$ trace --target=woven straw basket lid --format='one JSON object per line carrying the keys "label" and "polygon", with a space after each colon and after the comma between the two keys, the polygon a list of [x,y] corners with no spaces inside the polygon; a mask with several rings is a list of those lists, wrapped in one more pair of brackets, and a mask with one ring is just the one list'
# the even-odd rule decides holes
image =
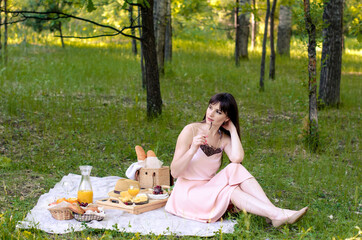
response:
{"label": "woven straw basket lid", "polygon": [[112,197],[120,197],[120,192],[123,191],[127,191],[130,185],[132,184],[138,186],[139,189],[140,187],[139,182],[134,180],[128,179],[120,179],[116,182],[115,189],[107,194]]}

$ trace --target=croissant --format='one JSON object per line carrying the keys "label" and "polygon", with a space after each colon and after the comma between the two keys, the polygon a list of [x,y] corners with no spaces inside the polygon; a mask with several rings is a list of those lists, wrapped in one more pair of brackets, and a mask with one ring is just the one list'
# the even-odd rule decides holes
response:
{"label": "croissant", "polygon": [[135,149],[137,156],[137,160],[145,161],[143,160],[145,160],[147,156],[144,150],[141,146],[137,145],[136,147],[135,145]]}

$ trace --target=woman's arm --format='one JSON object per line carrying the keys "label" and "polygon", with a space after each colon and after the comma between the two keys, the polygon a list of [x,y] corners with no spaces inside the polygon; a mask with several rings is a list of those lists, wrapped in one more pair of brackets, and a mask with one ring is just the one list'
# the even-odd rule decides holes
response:
{"label": "woman's arm", "polygon": [[231,137],[226,140],[226,144],[224,148],[224,150],[226,153],[231,162],[236,163],[240,163],[243,161],[244,155],[244,151],[239,137],[236,128],[234,124],[229,120],[223,127],[230,132],[230,136]]}
{"label": "woman's arm", "polygon": [[171,164],[171,173],[174,178],[178,178],[185,170],[187,166],[198,149],[200,145],[205,144],[206,140],[206,136],[198,135],[193,137],[192,125],[187,125],[181,132],[177,140],[174,157]]}

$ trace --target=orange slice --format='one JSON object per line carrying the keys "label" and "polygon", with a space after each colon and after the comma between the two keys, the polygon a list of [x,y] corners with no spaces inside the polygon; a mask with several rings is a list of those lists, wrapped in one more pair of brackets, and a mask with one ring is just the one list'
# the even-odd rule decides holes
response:
{"label": "orange slice", "polygon": [[70,203],[74,203],[78,202],[78,198],[74,197],[73,198],[69,198],[64,201],[66,201]]}
{"label": "orange slice", "polygon": [[66,200],[65,198],[59,198],[61,199],[57,199],[56,202],[58,204]]}

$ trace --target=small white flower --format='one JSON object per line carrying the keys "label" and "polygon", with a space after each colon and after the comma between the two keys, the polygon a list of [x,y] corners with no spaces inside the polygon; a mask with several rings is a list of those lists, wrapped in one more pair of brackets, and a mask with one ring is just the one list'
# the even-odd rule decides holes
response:
{"label": "small white flower", "polygon": [[333,219],[333,215],[331,215],[327,217],[331,218],[329,219]]}

